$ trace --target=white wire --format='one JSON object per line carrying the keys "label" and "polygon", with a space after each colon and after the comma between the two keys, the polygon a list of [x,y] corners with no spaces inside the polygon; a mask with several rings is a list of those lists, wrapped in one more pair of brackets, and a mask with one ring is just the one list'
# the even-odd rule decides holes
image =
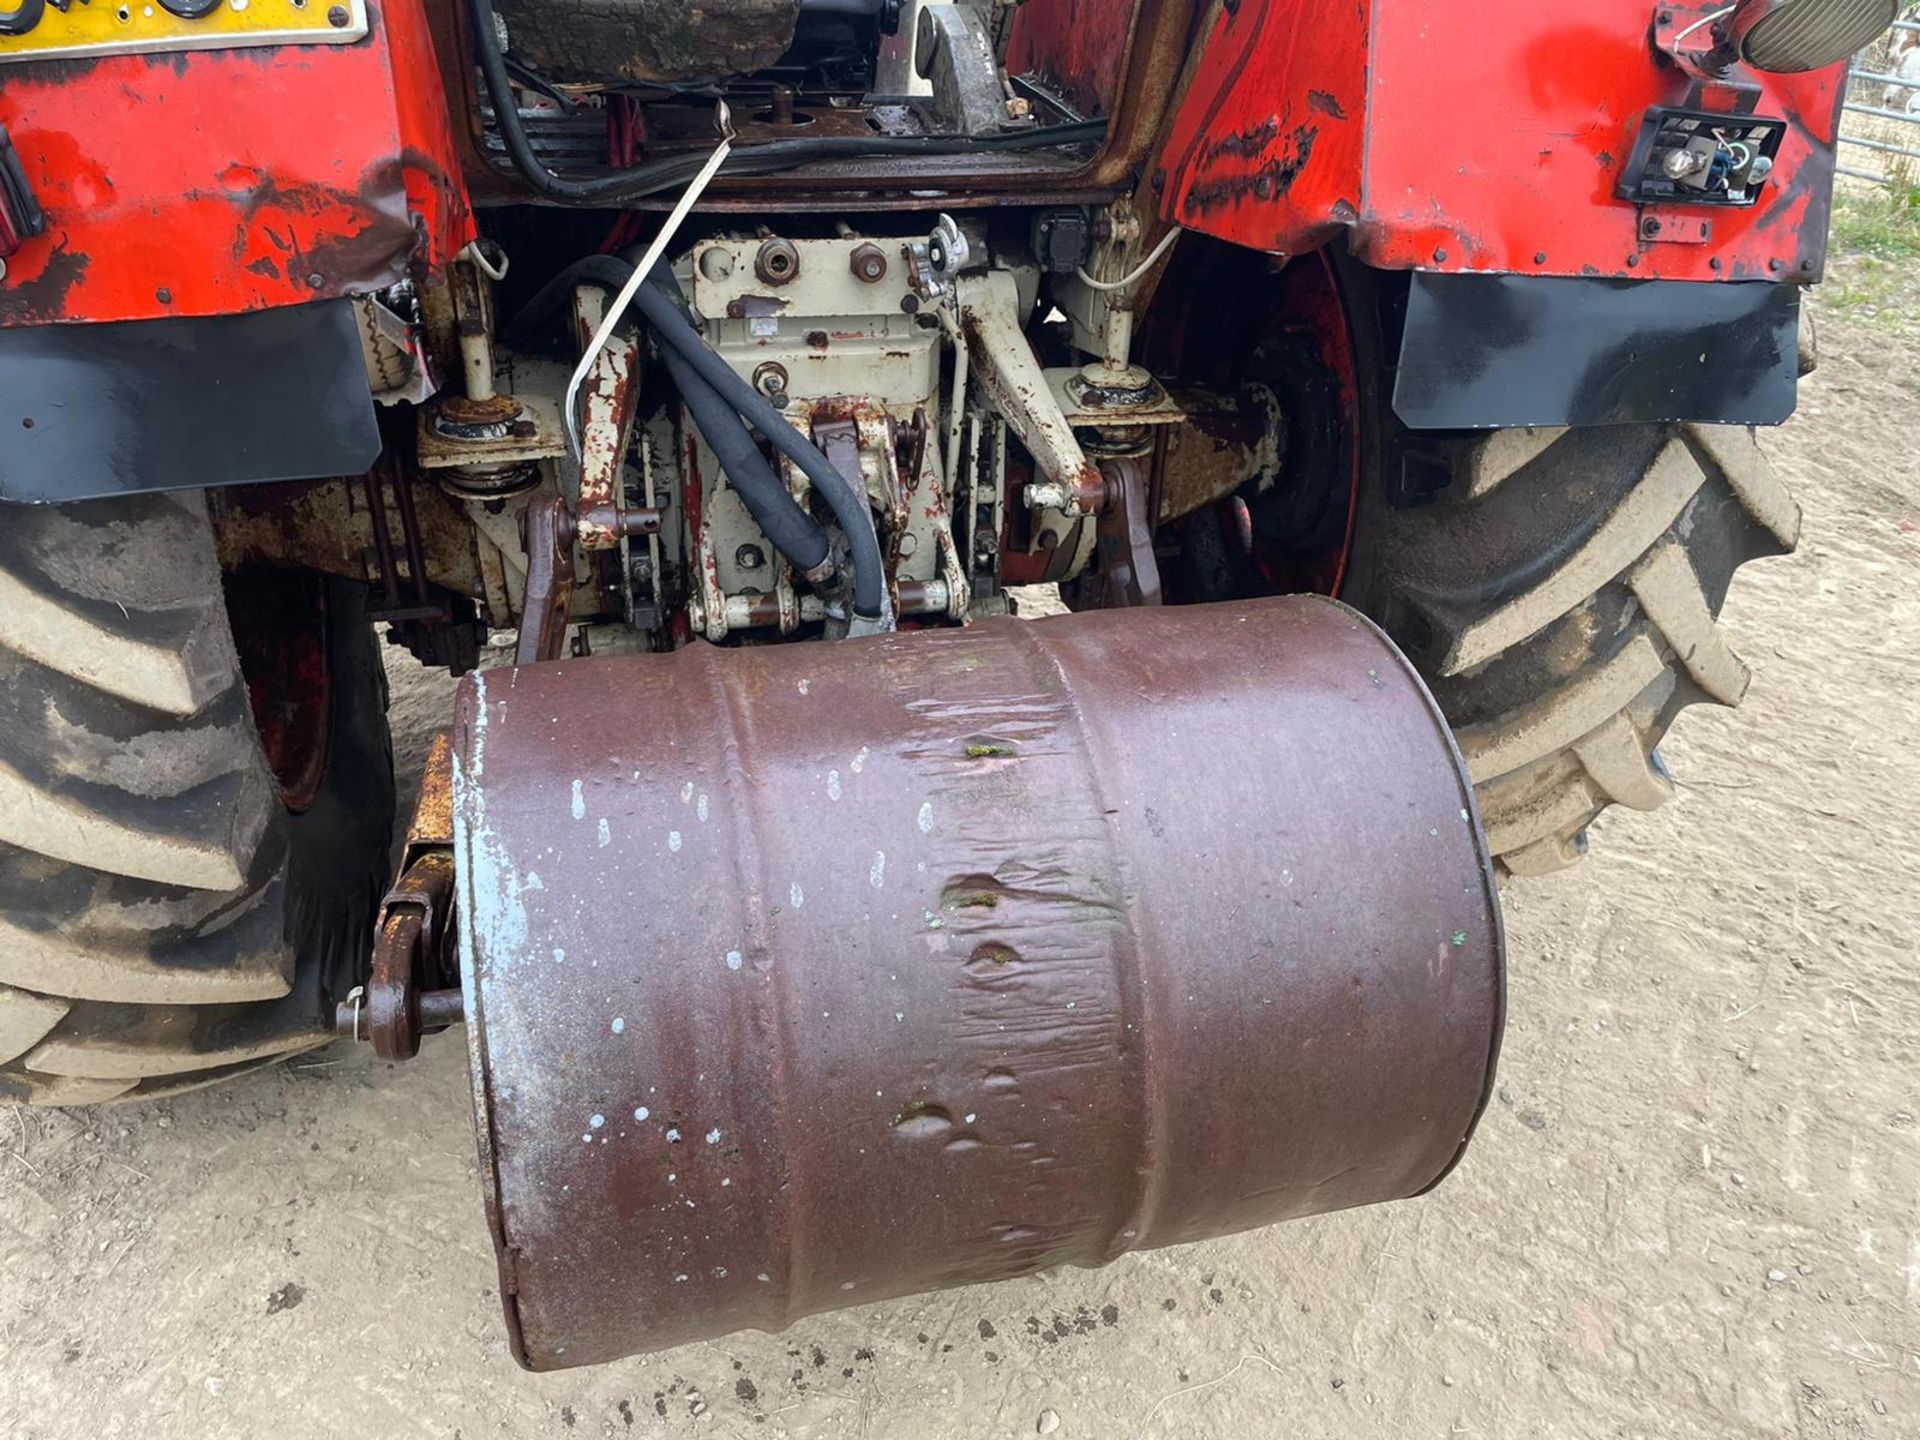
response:
{"label": "white wire", "polygon": [[459,258],[469,260],[478,269],[491,280],[497,283],[505,279],[509,268],[509,258],[503,251],[497,267],[487,256],[479,241],[472,241],[463,249]]}
{"label": "white wire", "polygon": [[682,223],[732,150],[733,135],[728,108],[722,100],[716,118],[723,138],[689,185],[624,285],[610,304],[569,381],[565,397],[564,422],[572,454],[577,461],[581,456],[581,443],[576,416],[576,403],[580,388],[647,275],[658,262]]}
{"label": "white wire", "polygon": [[1740,7],[1736,4],[1709,13],[1677,33],[1670,43],[1676,46],[1696,31],[1731,14]]}
{"label": "white wire", "polygon": [[1148,256],[1133,270],[1123,277],[1114,281],[1100,281],[1093,278],[1084,267],[1076,267],[1075,275],[1084,284],[1097,292],[1108,293],[1129,288],[1145,276],[1164,256],[1182,232],[1180,227],[1176,226],[1167,233]]}

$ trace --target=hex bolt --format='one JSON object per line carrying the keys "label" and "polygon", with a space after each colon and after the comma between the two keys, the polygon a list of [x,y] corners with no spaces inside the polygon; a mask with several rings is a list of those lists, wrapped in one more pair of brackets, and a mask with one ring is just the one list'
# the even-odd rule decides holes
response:
{"label": "hex bolt", "polygon": [[739,568],[747,570],[756,570],[763,567],[766,562],[765,555],[759,546],[752,544],[743,544],[736,550],[735,563]]}
{"label": "hex bolt", "polygon": [[849,270],[855,278],[863,283],[876,283],[886,276],[888,269],[887,257],[880,247],[870,242],[862,242],[849,255]]}
{"label": "hex bolt", "polygon": [[1662,224],[1658,217],[1648,216],[1642,222],[1642,234],[1649,238],[1658,237],[1662,231]]}
{"label": "hex bolt", "polygon": [[788,374],[783,365],[773,361],[767,361],[755,368],[751,383],[777,407],[783,407],[787,401]]}

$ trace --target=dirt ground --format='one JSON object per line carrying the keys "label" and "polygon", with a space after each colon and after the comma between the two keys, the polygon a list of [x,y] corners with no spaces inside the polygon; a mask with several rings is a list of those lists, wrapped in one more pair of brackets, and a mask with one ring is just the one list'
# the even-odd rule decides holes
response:
{"label": "dirt ground", "polygon": [[[1745,572],[1731,606],[1733,638],[1758,675],[1741,713],[1690,711],[1664,749],[1681,790],[1663,813],[1608,817],[1583,868],[1510,891],[1511,1021],[1496,1101],[1463,1168],[1433,1198],[1000,1286],[882,1305],[590,1371],[530,1377],[508,1357],[475,1174],[463,1049],[449,1039],[400,1069],[339,1045],[229,1087],[139,1109],[0,1113],[0,1435],[17,1437],[590,1436],[993,1437],[1920,1436],[1920,779],[1920,684],[1920,377],[1919,280],[1889,304],[1886,281],[1844,267],[1822,306],[1823,369],[1805,386],[1801,419],[1767,441],[1807,508],[1801,553]],[[401,763],[412,771],[447,687],[410,679],[396,699]]]}

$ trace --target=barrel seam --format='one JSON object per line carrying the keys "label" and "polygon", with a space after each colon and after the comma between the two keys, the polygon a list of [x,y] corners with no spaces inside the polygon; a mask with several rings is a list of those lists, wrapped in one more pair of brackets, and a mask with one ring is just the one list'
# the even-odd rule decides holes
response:
{"label": "barrel seam", "polygon": [[1114,813],[1096,747],[1088,733],[1085,710],[1069,674],[1039,631],[1044,622],[1015,622],[1027,647],[1044,659],[1058,680],[1071,711],[1076,742],[1080,746],[1099,808],[1113,871],[1121,878],[1125,903],[1119,908],[1130,945],[1129,975],[1120,982],[1121,1019],[1134,1021],[1135,1057],[1139,1151],[1133,1170],[1138,1179],[1130,1206],[1111,1229],[1101,1248],[1102,1264],[1143,1245],[1157,1213],[1163,1171],[1159,1151],[1163,1128],[1155,1084],[1147,1009],[1148,993],[1142,961],[1142,932],[1150,927],[1151,919],[1135,901],[1138,893],[1122,847],[1116,842],[1111,817]]}
{"label": "barrel seam", "polygon": [[[779,1165],[788,1183],[773,1185],[769,1207],[775,1212],[770,1231],[779,1237],[778,1256],[781,1270],[779,1328],[783,1328],[794,1320],[795,1271],[802,1229],[795,1220],[796,1198],[804,1189],[796,1180],[800,1150],[791,1143],[784,1080],[790,1073],[785,968],[772,960],[773,943],[760,905],[746,906],[746,938],[750,956],[769,956],[765,1030],[773,1053],[767,1066],[766,1102],[772,1113]],[[700,646],[698,664],[728,723],[722,752],[729,760],[722,780],[730,796],[729,810],[742,879],[750,873],[753,882],[744,888],[748,895],[767,893],[765,868],[757,841],[755,787],[748,783],[743,757],[743,735],[751,734],[751,723],[717,664],[718,647]]]}

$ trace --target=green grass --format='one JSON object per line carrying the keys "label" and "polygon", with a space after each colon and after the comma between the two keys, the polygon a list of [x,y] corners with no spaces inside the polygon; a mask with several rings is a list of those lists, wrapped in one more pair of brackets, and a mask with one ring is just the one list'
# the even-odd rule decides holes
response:
{"label": "green grass", "polygon": [[1835,196],[1832,226],[1832,244],[1836,250],[1896,261],[1920,260],[1920,183],[1896,173],[1888,186],[1867,193],[1847,192]]}

